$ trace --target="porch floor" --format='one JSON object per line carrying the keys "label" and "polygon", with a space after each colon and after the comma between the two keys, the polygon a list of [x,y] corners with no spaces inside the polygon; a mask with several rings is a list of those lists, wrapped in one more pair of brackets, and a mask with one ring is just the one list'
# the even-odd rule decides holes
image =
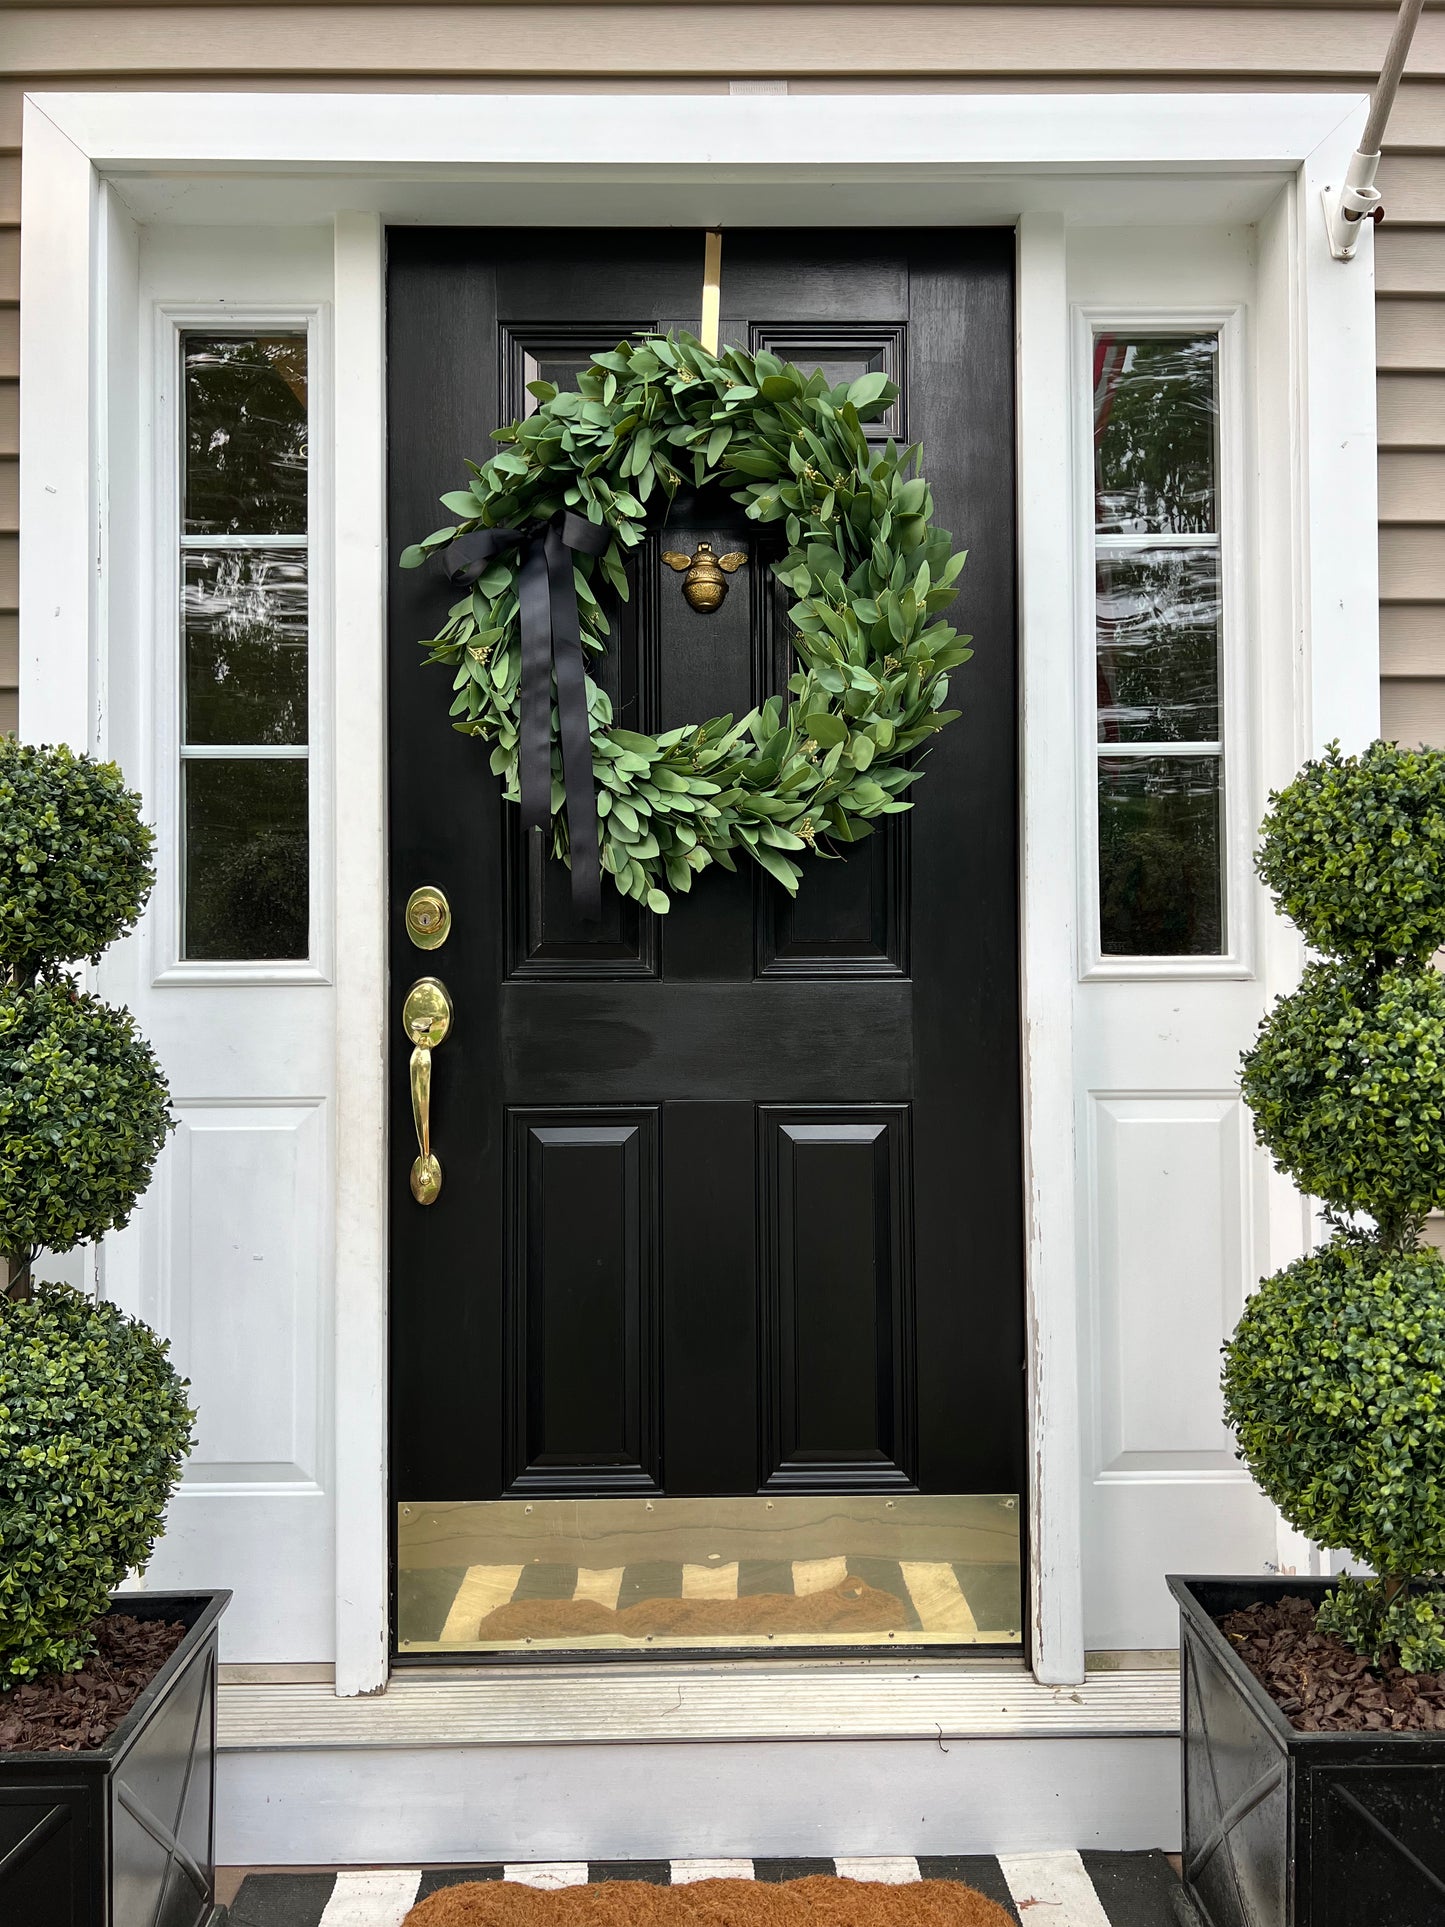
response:
{"label": "porch floor", "polygon": [[1047,1910],[1048,1927],[1194,1927],[1197,1920],[1169,1860],[1162,1853],[1056,1852],[1002,1856],[912,1857],[708,1860],[588,1861],[416,1868],[258,1871],[220,1870],[217,1894],[225,1909],[215,1927],[343,1927],[399,1927],[411,1905],[440,1887],[466,1881],[506,1879],[551,1888],[615,1879],[668,1883],[716,1877],[782,1881],[819,1873],[894,1883],[926,1879],[961,1880],[998,1902],[1022,1927]]}

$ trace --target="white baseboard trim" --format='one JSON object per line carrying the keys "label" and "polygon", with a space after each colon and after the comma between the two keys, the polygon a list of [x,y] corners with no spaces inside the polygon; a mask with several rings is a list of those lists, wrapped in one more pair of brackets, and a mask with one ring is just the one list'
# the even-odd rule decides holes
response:
{"label": "white baseboard trim", "polygon": [[217,1861],[224,1865],[317,1866],[763,1856],[1014,1853],[1067,1848],[1175,1850],[1179,1836],[1179,1741],[1163,1737],[943,1739],[829,1740],[727,1743],[413,1747],[222,1751],[219,1760]]}

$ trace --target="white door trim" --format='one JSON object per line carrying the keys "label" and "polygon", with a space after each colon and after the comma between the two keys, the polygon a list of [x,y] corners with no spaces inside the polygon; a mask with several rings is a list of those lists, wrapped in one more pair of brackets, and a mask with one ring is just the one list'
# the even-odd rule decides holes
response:
{"label": "white door trim", "polygon": [[[336,1350],[337,1691],[374,1692],[386,1679],[384,1024],[382,228],[388,219],[858,224],[906,218],[937,222],[1020,222],[1020,466],[1024,764],[1024,1044],[1027,1183],[1031,1547],[1035,1670],[1045,1682],[1082,1677],[1072,994],[1075,976],[1073,677],[1059,671],[1060,638],[1072,637],[1068,311],[1064,275],[1065,223],[1257,219],[1272,202],[1287,204],[1288,244],[1271,246],[1293,453],[1294,577],[1274,605],[1297,639],[1306,740],[1367,735],[1377,678],[1372,267],[1368,239],[1353,265],[1329,259],[1317,198],[1349,154],[1365,107],[1357,95],[1314,94],[1172,95],[879,96],[842,114],[827,97],[647,97],[644,112],[619,116],[615,99],[388,95],[111,94],[28,96],[24,138],[21,352],[21,716],[27,736],[104,748],[106,223],[97,217],[104,182],[142,221],[332,222],[335,239],[336,768],[338,1083]],[[509,184],[506,208],[489,204],[491,182]]]}

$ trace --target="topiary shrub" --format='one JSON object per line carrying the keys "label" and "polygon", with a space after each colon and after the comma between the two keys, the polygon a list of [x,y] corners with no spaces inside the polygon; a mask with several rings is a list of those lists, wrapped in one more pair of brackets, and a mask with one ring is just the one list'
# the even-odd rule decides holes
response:
{"label": "topiary shrub", "polygon": [[1368,962],[1397,958],[1424,959],[1445,945],[1445,752],[1431,749],[1405,750],[1381,740],[1357,757],[1344,756],[1334,744],[1323,757],[1306,765],[1286,789],[1272,798],[1255,866],[1280,907],[1317,950]]}
{"label": "topiary shrub", "polygon": [[[1377,1571],[1395,1575],[1433,1574],[1445,1566],[1445,1261],[1434,1249],[1392,1252],[1367,1237],[1347,1233],[1264,1282],[1247,1306],[1228,1349],[1224,1380],[1225,1410],[1253,1476],[1300,1530],[1322,1545],[1347,1547]],[[1406,1670],[1436,1670],[1445,1664],[1445,1650],[1432,1601],[1401,1588],[1372,1615],[1370,1590],[1362,1587],[1333,1612],[1334,1630],[1378,1659],[1385,1645],[1396,1645]]]}
{"label": "topiary shrub", "polygon": [[135,924],[153,884],[153,833],[140,817],[140,798],[126,788],[118,768],[68,750],[28,745],[0,737],[0,961],[26,980],[47,966],[84,959],[97,963],[100,953]]}
{"label": "topiary shrub", "polygon": [[1445,1595],[1432,1582],[1445,1570],[1445,1259],[1421,1243],[1426,1213],[1445,1202],[1445,982],[1429,959],[1445,941],[1445,755],[1377,743],[1355,758],[1333,746],[1272,800],[1256,865],[1280,907],[1327,958],[1307,965],[1297,991],[1276,1001],[1243,1061],[1242,1088],[1260,1141],[1301,1189],[1322,1201],[1333,1235],[1326,1246],[1263,1282],[1225,1349],[1224,1406],[1244,1463],[1290,1523],[1309,1538],[1351,1552],[1377,1576],[1344,1579],[1319,1609],[1317,1622],[1378,1664],[1394,1649],[1406,1670],[1445,1669]]}
{"label": "topiary shrub", "polygon": [[79,990],[62,966],[99,950],[134,923],[150,890],[152,837],[116,768],[69,752],[0,740],[0,1066],[0,1247],[8,1280],[0,1296],[0,1690],[48,1671],[80,1667],[94,1646],[92,1627],[111,1587],[147,1561],[191,1436],[186,1390],[156,1335],[112,1306],[59,1286],[32,1283],[32,1267],[41,1250],[66,1251],[128,1221],[171,1125],[165,1080],[129,1014]]}
{"label": "topiary shrub", "polygon": [[167,1347],[146,1327],[104,1301],[97,1303],[64,1286],[42,1284],[27,1301],[8,1303],[0,1315],[0,1687],[47,1672],[77,1669],[94,1648],[93,1620],[106,1610],[109,1589],[147,1563],[189,1443],[192,1417],[184,1385],[167,1359]]}
{"label": "topiary shrub", "polygon": [[165,1084],[150,1046],[137,1033],[131,1014],[78,991],[68,977],[0,990],[0,1250],[12,1253],[67,1250],[124,1224],[148,1180],[171,1123]]}
{"label": "topiary shrub", "polygon": [[1405,1231],[1445,1201],[1445,980],[1428,964],[1376,970],[1336,960],[1307,965],[1298,990],[1275,1003],[1243,1061],[1242,1092],[1254,1115],[1256,1133],[1305,1192],[1344,1212],[1367,1211],[1392,1231]]}

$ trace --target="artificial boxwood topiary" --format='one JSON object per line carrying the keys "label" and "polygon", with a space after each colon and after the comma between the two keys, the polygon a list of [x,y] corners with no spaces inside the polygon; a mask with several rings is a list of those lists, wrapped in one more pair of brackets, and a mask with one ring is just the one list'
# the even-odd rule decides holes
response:
{"label": "artificial boxwood topiary", "polygon": [[147,1182],[170,1125],[165,1084],[150,1046],[138,1035],[131,1014],[78,991],[67,977],[0,991],[0,1249],[10,1252],[69,1249],[125,1224]]}
{"label": "artificial boxwood topiary", "polygon": [[192,1412],[163,1340],[114,1306],[58,1285],[41,1284],[28,1300],[0,1305],[0,1688],[81,1665],[94,1646],[92,1621],[108,1607],[108,1590],[147,1562],[191,1436]]}
{"label": "artificial boxwood topiary", "polygon": [[[1413,1576],[1445,1569],[1445,1260],[1433,1249],[1390,1251],[1368,1236],[1343,1231],[1332,1243],[1266,1280],[1250,1300],[1229,1345],[1223,1382],[1226,1415],[1256,1481],[1294,1527],[1322,1545],[1346,1549],[1378,1572]],[[1398,1584],[1388,1600],[1380,1587],[1346,1587],[1320,1611],[1319,1622],[1379,1660],[1392,1644],[1408,1671],[1445,1668],[1445,1630],[1430,1599]]]}
{"label": "artificial boxwood topiary", "polygon": [[153,833],[140,817],[140,799],[126,787],[117,767],[59,747],[37,747],[4,736],[0,741],[0,962],[29,977],[44,965],[98,958],[102,950],[134,925],[152,885]]}
{"label": "artificial boxwood topiary", "polygon": [[1285,790],[1273,797],[1256,862],[1258,871],[1280,907],[1316,949],[1363,961],[1428,957],[1445,944],[1445,752],[1377,742],[1359,756],[1345,756],[1334,743],[1321,758],[1306,765]]}
{"label": "artificial boxwood topiary", "polygon": [[106,1607],[108,1589],[147,1560],[191,1435],[186,1390],[156,1335],[104,1302],[31,1279],[40,1251],[62,1252],[125,1223],[147,1183],[171,1122],[165,1080],[129,1014],[81,991],[61,966],[91,956],[136,920],[150,888],[152,836],[116,769],[63,749],[34,748],[0,740],[0,1252],[7,1274],[0,1291],[0,1690],[50,1670],[78,1668],[93,1648],[92,1622]]}
{"label": "artificial boxwood topiary", "polygon": [[1243,1060],[1242,1089],[1259,1137],[1302,1190],[1343,1211],[1366,1211],[1397,1237],[1445,1202],[1445,981],[1432,967],[1396,966],[1381,970],[1331,960],[1308,965],[1297,990],[1277,1001]]}
{"label": "artificial boxwood topiary", "polygon": [[1445,1261],[1421,1244],[1425,1215],[1445,1201],[1445,983],[1430,959],[1445,940],[1445,754],[1376,743],[1355,757],[1333,745],[1272,800],[1257,861],[1260,874],[1307,939],[1333,956],[1307,966],[1297,991],[1277,1001],[1243,1061],[1242,1088],[1260,1141],[1302,1189],[1324,1202],[1333,1242],[1263,1283],[1225,1349],[1224,1398],[1243,1461],[1289,1521],[1322,1544],[1346,1549],[1375,1570],[1372,1578],[1345,1577],[1318,1613],[1318,1622],[1378,1664],[1394,1651],[1408,1670],[1445,1668],[1445,1391]]}

